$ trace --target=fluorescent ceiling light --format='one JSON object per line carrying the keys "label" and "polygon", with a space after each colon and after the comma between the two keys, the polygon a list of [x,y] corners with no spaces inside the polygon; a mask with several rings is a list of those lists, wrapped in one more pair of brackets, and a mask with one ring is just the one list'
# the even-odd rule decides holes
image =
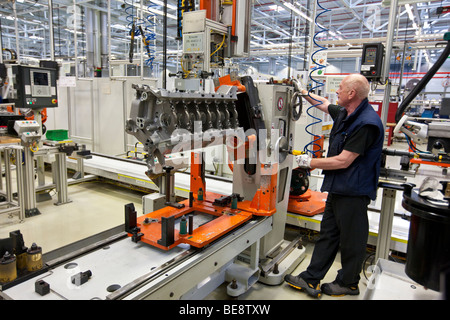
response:
{"label": "fluorescent ceiling light", "polygon": [[[151,2],[161,6],[165,6],[164,5],[163,1],[155,0],[151,0]],[[167,4],[167,7],[168,9],[177,10],[177,7],[176,6],[171,4]],[[146,4],[145,6],[147,6]]]}
{"label": "fluorescent ceiling light", "polygon": [[123,25],[118,24],[114,24],[110,26],[112,27],[111,28],[119,29],[120,30],[124,30],[128,31],[129,29],[129,28]]}
{"label": "fluorescent ceiling light", "polygon": [[[164,12],[160,10],[155,9],[150,6],[143,6],[143,11],[146,12],[154,13],[158,14],[162,16],[164,16]],[[172,19],[177,20],[177,17],[171,14],[167,13],[167,17]],[[140,4],[137,4],[135,3],[131,5],[137,8],[136,9],[140,10]]]}
{"label": "fluorescent ceiling light", "polygon": [[[425,1],[421,0],[398,0],[398,1],[397,5],[401,5],[415,3],[422,3]],[[384,7],[389,7],[391,4],[391,0],[382,0],[381,4],[383,8]]]}
{"label": "fluorescent ceiling light", "polygon": [[267,7],[270,8],[268,9],[279,12],[281,11],[285,11],[286,10],[282,7],[278,5],[271,5]]}
{"label": "fluorescent ceiling light", "polygon": [[405,4],[405,8],[408,14],[410,20],[414,22],[414,16],[412,12],[411,6],[409,4]]}
{"label": "fluorescent ceiling light", "polygon": [[417,24],[415,22],[413,13],[410,4],[405,4],[405,8],[408,14],[409,18],[412,22],[413,27],[416,31],[416,35],[420,34],[419,33]]}

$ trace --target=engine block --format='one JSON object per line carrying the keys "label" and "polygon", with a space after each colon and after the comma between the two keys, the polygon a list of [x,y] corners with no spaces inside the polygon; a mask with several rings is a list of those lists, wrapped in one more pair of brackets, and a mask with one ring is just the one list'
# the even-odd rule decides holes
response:
{"label": "engine block", "polygon": [[[179,144],[182,136],[185,141],[187,135],[194,140],[203,140],[203,134],[208,131],[215,130],[222,132],[231,129],[235,130],[239,128],[238,112],[236,109],[237,91],[235,86],[222,86],[218,92],[213,93],[170,91],[163,89],[158,89],[145,85],[132,85],[136,92],[136,97],[132,102],[129,118],[126,122],[126,132],[134,136],[144,147],[144,151],[148,153],[147,165],[149,169],[146,174],[150,177],[160,174],[165,163],[164,155],[172,152],[175,145]],[[203,142],[202,147],[206,146]]]}

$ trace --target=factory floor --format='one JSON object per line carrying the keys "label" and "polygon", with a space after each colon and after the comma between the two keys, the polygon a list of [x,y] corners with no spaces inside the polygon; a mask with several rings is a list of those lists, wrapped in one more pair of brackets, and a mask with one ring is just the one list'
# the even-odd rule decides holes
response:
{"label": "factory floor", "polygon": [[[70,203],[59,205],[54,204],[56,198],[55,194],[52,199],[37,203],[40,214],[26,219],[21,223],[16,216],[10,217],[6,214],[0,215],[0,238],[8,237],[10,231],[20,230],[24,238],[25,243],[28,247],[34,242],[41,247],[44,253],[54,250],[108,229],[118,226],[124,222],[124,205],[133,202],[138,213],[142,211],[141,201],[142,193],[102,182],[85,182],[80,184],[68,187]],[[239,300],[307,300],[312,298],[284,283],[278,286],[270,286],[260,283],[256,283],[253,288],[239,298]],[[294,272],[296,274],[306,268],[310,259],[314,243],[306,242],[306,256]],[[231,299],[226,293],[226,288],[224,284],[209,295],[206,299],[220,300]],[[361,295],[357,296],[336,298],[324,296],[320,299],[359,299],[363,297],[366,286],[366,280],[363,275],[360,286]],[[324,281],[333,281],[337,271],[340,267],[339,255]],[[286,227],[286,239],[294,239],[298,234],[298,230],[294,227]]]}
{"label": "factory floor", "polygon": [[[23,235],[25,243],[28,247],[34,242],[43,249],[43,253],[51,251],[124,223],[124,205],[133,202],[138,213],[142,211],[141,199],[144,193],[129,189],[110,183],[91,181],[69,186],[68,191],[70,203],[55,206],[56,198],[55,190],[50,192],[52,199],[36,203],[41,215],[26,218],[23,222],[19,222],[18,217],[5,214],[0,215],[0,238],[8,237],[10,231],[20,230]],[[257,282],[248,292],[239,297],[239,300],[310,300],[315,299],[289,286],[285,283],[277,286],[270,286]],[[355,296],[333,297],[324,295],[319,299],[326,300],[356,300],[363,299],[368,281],[362,272],[359,287],[361,295]],[[292,274],[296,274],[306,269],[309,263],[314,246],[314,242],[305,242],[306,248],[306,257],[298,266]],[[205,299],[212,300],[222,300],[231,299],[226,293],[225,285],[221,285]],[[339,254],[323,282],[332,282],[340,268],[340,259]],[[289,240],[294,238],[298,235],[299,229],[287,225],[285,238]]]}
{"label": "factory floor", "polygon": [[[290,286],[285,282],[277,286],[272,286],[257,282],[250,290],[237,299],[241,300],[317,300],[319,298],[312,297],[303,292],[296,289]],[[368,281],[362,271],[361,274],[361,280],[359,286],[360,294],[356,296],[350,296],[334,297],[326,295],[322,295],[319,299],[322,300],[359,300],[363,299],[365,290],[366,290]],[[314,247],[314,243],[310,242],[305,242],[306,255],[304,259],[291,274],[297,275],[308,267]],[[340,254],[338,253],[334,263],[321,283],[325,283],[334,281],[338,271],[341,267],[340,260]],[[226,299],[233,299],[226,295],[226,288],[227,282],[209,295],[206,299],[210,300],[215,299],[221,300]],[[290,240],[294,238],[299,234],[295,227],[290,227],[288,226],[286,230],[285,239]]]}

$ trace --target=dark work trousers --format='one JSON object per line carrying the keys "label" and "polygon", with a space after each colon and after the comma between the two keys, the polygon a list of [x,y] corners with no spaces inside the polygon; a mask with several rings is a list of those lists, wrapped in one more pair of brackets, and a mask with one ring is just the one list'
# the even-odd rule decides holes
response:
{"label": "dark work trousers", "polygon": [[338,271],[336,279],[341,286],[346,286],[357,285],[360,279],[360,274],[365,256],[369,229],[368,225],[367,208],[370,201],[369,197],[365,196],[346,196],[335,194],[329,194],[327,198],[323,216],[321,223],[320,235],[319,239],[315,245],[310,264],[306,270],[299,275],[304,279],[315,286],[323,279],[334,261],[338,251],[340,248],[342,269]]}

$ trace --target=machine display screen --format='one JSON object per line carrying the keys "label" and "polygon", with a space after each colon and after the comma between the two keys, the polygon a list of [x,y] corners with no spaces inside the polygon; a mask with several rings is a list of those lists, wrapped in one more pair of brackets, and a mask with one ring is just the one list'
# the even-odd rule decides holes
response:
{"label": "machine display screen", "polygon": [[367,63],[375,64],[377,52],[377,49],[375,48],[370,48],[366,50],[365,61]]}
{"label": "machine display screen", "polygon": [[33,81],[34,85],[47,86],[49,85],[48,73],[37,72],[33,72]]}
{"label": "machine display screen", "polygon": [[35,70],[30,70],[30,79],[31,93],[31,97],[52,97],[52,89],[51,82],[52,80],[50,72],[46,70],[45,71]]}
{"label": "machine display screen", "polygon": [[14,100],[16,108],[23,108],[40,109],[57,107],[57,88],[58,70],[55,68],[50,68],[34,66],[14,65],[12,67],[13,76],[15,74],[14,89],[16,90],[17,96]]}

